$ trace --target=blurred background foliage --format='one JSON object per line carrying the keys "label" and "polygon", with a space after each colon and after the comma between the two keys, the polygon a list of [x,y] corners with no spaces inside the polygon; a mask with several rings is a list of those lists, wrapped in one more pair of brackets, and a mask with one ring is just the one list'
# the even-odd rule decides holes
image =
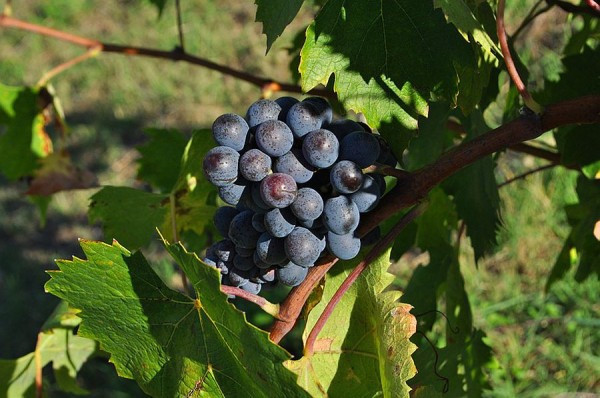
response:
{"label": "blurred background foliage", "polygon": [[[473,310],[474,326],[486,332],[489,345],[494,348],[498,365],[492,374],[493,397],[540,397],[580,391],[600,393],[600,284],[594,276],[578,284],[571,273],[544,292],[547,277],[569,231],[563,205],[576,202],[575,172],[556,167],[501,188],[503,223],[499,236],[499,250],[476,265],[468,244],[461,245],[461,268]],[[144,127],[178,128],[189,136],[192,129],[208,127],[217,116],[226,112],[244,113],[246,107],[262,94],[256,87],[196,66],[160,60],[104,54],[64,72],[51,82],[64,107],[70,132],[65,143],[76,165],[97,175],[100,185],[137,186],[137,146],[145,142]],[[10,183],[0,176],[0,358],[15,358],[32,351],[41,325],[58,303],[58,299],[44,293],[45,270],[56,268],[52,260],[81,254],[76,238],[102,239],[101,228],[87,222],[87,205],[93,190],[64,192],[54,196],[44,223],[35,206],[24,198],[25,182]],[[248,72],[288,82],[295,78],[293,55],[294,40],[317,9],[305,3],[300,14],[267,55],[260,24],[254,23],[256,8],[251,1],[207,0],[182,2],[187,51]],[[148,2],[131,0],[110,1],[24,0],[13,3],[13,15],[26,20],[109,42],[172,49],[178,44],[174,5],[168,2],[160,18]],[[514,43],[522,62],[528,66],[532,91],[542,88],[544,78],[558,77],[562,67],[559,54],[574,33],[582,30],[582,17],[572,18],[556,7],[537,18]],[[81,48],[25,32],[3,29],[0,44],[0,82],[11,85],[32,85],[53,66],[80,54]],[[79,377],[82,386],[90,390],[93,397],[130,397],[143,395],[132,381],[117,378],[113,368],[100,358],[86,363]],[[503,181],[542,164],[530,156],[509,152],[498,156],[497,181]],[[396,285],[402,290],[416,265],[427,263],[427,254],[410,249],[390,270],[397,276]],[[535,3],[531,0],[518,0],[507,4],[508,33],[513,32]],[[157,241],[143,252],[157,265],[162,276],[178,283]],[[504,82],[497,100],[484,115],[491,126],[501,125],[508,84]],[[269,318],[248,305],[249,316],[257,325],[265,325]],[[68,396],[57,391],[48,372],[48,396]],[[551,133],[540,138],[541,143],[554,144]],[[439,322],[432,333],[442,335],[443,322]],[[293,351],[298,349],[292,338],[286,347]]]}

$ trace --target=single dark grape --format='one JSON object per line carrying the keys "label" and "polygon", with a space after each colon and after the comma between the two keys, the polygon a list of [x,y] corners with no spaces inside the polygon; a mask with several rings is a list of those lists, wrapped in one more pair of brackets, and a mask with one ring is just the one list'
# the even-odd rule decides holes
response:
{"label": "single dark grape", "polygon": [[238,246],[236,246],[235,249],[236,254],[236,258],[239,257],[250,257],[253,255],[254,251],[254,249],[250,249],[242,248]]}
{"label": "single dark grape", "polygon": [[216,268],[218,260],[214,258],[208,257],[204,257],[203,259],[202,257],[202,262],[203,262],[208,265]]}
{"label": "single dark grape", "polygon": [[380,152],[379,156],[376,161],[378,163],[388,165],[395,168],[398,162],[390,147],[384,139],[379,135],[374,135],[377,139],[379,143],[380,148]]}
{"label": "single dark grape", "polygon": [[275,237],[282,238],[288,235],[294,228],[296,224],[296,219],[292,212],[288,208],[280,209],[275,208],[264,214],[264,225],[267,232]]}
{"label": "single dark grape", "polygon": [[254,262],[252,257],[245,257],[241,256],[237,255],[239,256],[234,257],[233,264],[236,269],[244,271],[245,270],[249,270],[255,266]]}
{"label": "single dark grape", "polygon": [[374,134],[362,132],[354,132],[347,135],[340,144],[340,159],[345,160],[350,160],[356,163],[361,168],[365,168],[374,164],[380,153],[379,143]]}
{"label": "single dark grape", "polygon": [[234,268],[229,272],[228,277],[231,286],[240,287],[248,283],[248,278],[243,275],[242,276],[243,271]]}
{"label": "single dark grape", "polygon": [[215,254],[217,258],[223,261],[232,261],[235,254],[235,246],[233,242],[229,239],[224,239],[216,243],[215,248]]}
{"label": "single dark grape", "polygon": [[275,172],[288,174],[298,183],[305,183],[309,181],[313,175],[315,169],[307,162],[300,148],[293,148],[291,151],[276,159],[273,168]]}
{"label": "single dark grape", "polygon": [[270,268],[266,269],[262,269],[260,270],[257,282],[260,283],[268,283],[273,282],[275,281],[276,273],[274,268]]}
{"label": "single dark grape", "polygon": [[327,126],[327,129],[331,131],[336,137],[341,142],[345,136],[351,133],[356,131],[363,132],[365,131],[363,127],[358,123],[354,121],[347,119],[339,120],[334,121]]}
{"label": "single dark grape", "polygon": [[328,230],[339,235],[344,235],[353,232],[358,226],[360,219],[360,215],[357,205],[351,200],[345,196],[339,196],[327,200],[325,203],[323,215],[323,221]]}
{"label": "single dark grape", "polygon": [[270,267],[272,265],[263,261],[260,257],[256,251],[255,251],[253,255],[253,261],[255,265],[258,269],[265,269]]}
{"label": "single dark grape", "polygon": [[299,102],[290,108],[286,118],[286,123],[292,131],[295,137],[300,138],[306,135],[311,131],[319,129],[323,123],[319,109],[314,104],[307,102]]}
{"label": "single dark grape", "polygon": [[330,181],[333,187],[339,192],[345,194],[349,194],[359,190],[363,182],[363,174],[361,168],[354,162],[346,160],[342,160],[333,165],[330,171]]}
{"label": "single dark grape", "polygon": [[259,293],[261,290],[262,285],[259,283],[248,281],[247,283],[240,287],[240,289],[241,289],[255,295]]}
{"label": "single dark grape", "polygon": [[338,159],[339,151],[339,142],[333,133],[324,129],[318,129],[307,134],[303,141],[302,150],[304,156],[308,163],[317,168],[325,168],[330,166]]}
{"label": "single dark grape", "polygon": [[222,146],[218,146],[212,149],[204,156],[203,167],[204,173],[207,179],[214,185],[220,187],[233,183],[238,178],[238,171],[239,153],[230,147]]}
{"label": "single dark grape", "polygon": [[243,211],[234,217],[230,224],[229,237],[235,245],[247,249],[251,249],[255,247],[260,233],[252,227],[252,218],[253,214],[252,211],[246,210],[248,211]]}
{"label": "single dark grape", "polygon": [[239,173],[245,178],[250,181],[259,182],[271,172],[271,168],[272,162],[270,157],[259,149],[250,149],[241,156],[239,160]]}
{"label": "single dark grape", "polygon": [[380,191],[380,187],[376,182],[374,178],[369,175],[365,175],[363,181],[362,185],[359,190],[349,195],[349,197],[357,206],[360,213],[368,212],[374,209],[377,205],[381,196]]}
{"label": "single dark grape", "polygon": [[296,200],[289,206],[294,215],[300,220],[314,220],[321,216],[323,211],[324,203],[320,194],[312,188],[305,187],[298,190],[298,194]]}
{"label": "single dark grape", "polygon": [[287,257],[294,263],[300,266],[308,267],[313,265],[318,258],[322,250],[322,245],[319,238],[316,236],[309,230],[303,227],[296,227],[285,239],[284,246]]}
{"label": "single dark grape", "polygon": [[218,260],[217,262],[217,266],[215,267],[220,270],[221,274],[226,275],[228,275],[233,267],[233,263],[232,261],[228,261]]}
{"label": "single dark grape", "polygon": [[296,286],[302,283],[306,278],[308,272],[308,268],[299,266],[290,262],[288,265],[283,268],[279,268],[275,271],[277,279],[283,284],[291,287]]}
{"label": "single dark grape", "polygon": [[264,262],[271,265],[275,265],[280,263],[286,260],[286,256],[284,248],[284,242],[282,238],[277,238],[265,232],[259,238],[257,242],[256,251],[259,258]]}
{"label": "single dark grape", "polygon": [[303,100],[303,102],[310,103],[318,109],[320,118],[323,126],[327,125],[332,122],[333,116],[333,111],[330,105],[326,99],[319,97],[308,97]]}
{"label": "single dark grape", "polygon": [[221,236],[228,237],[229,225],[231,221],[239,212],[235,207],[224,206],[219,208],[218,208],[214,215],[213,220],[215,226],[217,230]]}
{"label": "single dark grape", "polygon": [[328,231],[327,238],[327,247],[330,252],[335,256],[342,260],[349,260],[353,258],[357,255],[360,250],[361,246],[361,240],[353,235],[355,233],[351,233],[344,235],[338,235]]}
{"label": "single dark grape", "polygon": [[252,184],[251,191],[251,198],[255,207],[251,207],[255,212],[259,213],[263,213],[267,211],[272,208],[272,207],[263,200],[261,193],[260,184],[256,183]]}
{"label": "single dark grape", "polygon": [[289,128],[284,122],[277,120],[269,120],[259,125],[256,130],[255,137],[255,141],[259,149],[260,149],[269,156],[278,157],[283,155],[292,149],[294,141],[294,137],[291,130]]}
{"label": "single dark grape", "polygon": [[295,180],[289,175],[281,173],[274,173],[264,178],[260,185],[260,195],[263,200],[268,206],[278,208],[284,208],[288,206],[296,199],[297,193],[297,186]]}
{"label": "single dark grape", "polygon": [[266,231],[264,224],[264,214],[259,213],[255,213],[252,218],[252,224],[254,228],[255,229],[259,232],[261,232],[261,233]]}
{"label": "single dark grape", "polygon": [[249,127],[246,121],[241,116],[234,114],[225,114],[218,117],[212,125],[212,132],[216,142],[220,145],[229,147],[237,151],[241,151],[246,144]]}
{"label": "single dark grape", "polygon": [[246,182],[240,182],[239,180],[234,183],[219,187],[218,192],[219,197],[226,203],[230,205],[235,206],[239,203],[247,187]]}
{"label": "single dark grape", "polygon": [[246,118],[250,128],[254,127],[269,120],[277,120],[280,112],[281,112],[281,108],[276,102],[269,100],[265,99],[261,99],[253,103],[249,108],[247,112]]}
{"label": "single dark grape", "polygon": [[299,100],[295,98],[287,96],[286,96],[276,99],[275,101],[281,108],[281,110],[279,114],[279,120],[285,122],[289,111],[292,106],[299,102]]}

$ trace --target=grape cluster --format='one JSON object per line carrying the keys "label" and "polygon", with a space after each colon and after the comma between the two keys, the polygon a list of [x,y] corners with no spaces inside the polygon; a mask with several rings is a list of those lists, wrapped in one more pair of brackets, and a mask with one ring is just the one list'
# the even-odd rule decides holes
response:
{"label": "grape cluster", "polygon": [[332,108],[326,100],[316,97],[309,97],[302,101],[287,96],[273,101],[264,99],[251,104],[245,118],[235,114],[226,114],[218,117],[212,127],[213,136],[219,146],[212,148],[204,157],[203,168],[206,178],[218,188],[219,197],[229,205],[218,209],[214,217],[214,224],[224,239],[208,248],[203,261],[221,270],[223,284],[235,286],[255,294],[265,285],[279,283],[295,287],[305,279],[309,268],[313,266],[326,249],[335,256],[345,260],[355,257],[361,248],[361,239],[355,235],[360,219],[360,214],[373,210],[386,189],[385,180],[380,174],[364,174],[363,169],[375,164],[385,164],[395,166],[397,162],[386,143],[366,125],[349,120],[333,120]]}

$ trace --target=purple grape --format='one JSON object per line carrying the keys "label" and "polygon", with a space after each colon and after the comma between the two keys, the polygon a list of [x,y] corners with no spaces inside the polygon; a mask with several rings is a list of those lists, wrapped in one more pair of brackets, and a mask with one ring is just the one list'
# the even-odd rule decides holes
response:
{"label": "purple grape", "polygon": [[380,148],[378,140],[374,134],[362,132],[354,132],[347,135],[340,144],[340,159],[345,160],[350,160],[356,163],[361,168],[369,167],[375,163],[380,154]]}
{"label": "purple grape", "polygon": [[302,150],[304,156],[308,163],[317,168],[326,168],[332,165],[337,160],[339,153],[339,142],[333,133],[324,129],[318,129],[307,134],[303,141]]}
{"label": "purple grape", "polygon": [[290,206],[292,213],[300,220],[314,220],[321,216],[324,205],[322,197],[318,192],[311,188],[306,187],[298,190],[298,194],[296,199]]}
{"label": "purple grape", "polygon": [[295,137],[301,138],[311,131],[318,129],[323,125],[319,109],[314,104],[306,102],[299,102],[291,107],[288,112],[286,119],[286,123],[292,131]]}
{"label": "purple grape", "polygon": [[218,208],[214,215],[213,220],[214,225],[221,236],[228,237],[229,225],[231,221],[239,212],[235,207],[224,206],[219,208]]}
{"label": "purple grape", "polygon": [[260,257],[256,251],[255,251],[253,255],[253,261],[255,265],[258,269],[266,269],[270,267],[272,265],[263,261]]}
{"label": "purple grape", "polygon": [[292,106],[299,102],[300,101],[295,98],[287,96],[286,96],[276,99],[275,101],[281,108],[281,110],[279,114],[279,120],[285,122],[289,111]]}
{"label": "purple grape", "polygon": [[274,237],[268,233],[264,232],[259,238],[257,242],[256,251],[258,256],[263,262],[267,264],[274,265],[278,264],[286,260],[286,256],[284,248],[284,243],[283,239]]}
{"label": "purple grape", "polygon": [[234,114],[225,114],[218,117],[212,125],[212,132],[216,142],[220,145],[229,147],[237,151],[241,151],[244,147],[246,143],[249,127],[246,121],[241,116]]}
{"label": "purple grape", "polygon": [[270,268],[266,269],[260,269],[259,274],[257,282],[260,283],[267,283],[274,282],[276,277],[276,273],[274,268]]}
{"label": "purple grape", "polygon": [[259,283],[248,281],[247,283],[240,287],[240,289],[241,289],[255,295],[259,293],[261,290],[262,285]]}
{"label": "purple grape", "polygon": [[345,194],[349,194],[357,191],[360,189],[363,182],[363,174],[361,169],[353,161],[343,160],[336,163],[330,170],[330,181],[333,187],[339,192]]}
{"label": "purple grape", "polygon": [[357,206],[360,213],[368,212],[374,209],[377,205],[381,196],[380,191],[380,187],[376,182],[374,178],[369,175],[365,175],[361,186],[359,190],[349,195],[349,197]]}
{"label": "purple grape", "polygon": [[344,235],[353,232],[358,226],[360,219],[360,215],[357,205],[351,200],[345,196],[339,196],[327,200],[325,203],[323,215],[323,221],[328,230],[339,235]]}
{"label": "purple grape", "polygon": [[361,240],[353,235],[354,233],[343,235],[338,235],[328,231],[327,238],[327,247],[330,252],[335,256],[342,260],[349,260],[355,257],[359,253],[361,246]]}
{"label": "purple grape", "polygon": [[271,166],[272,162],[270,157],[259,149],[250,149],[241,156],[239,160],[239,173],[245,178],[250,181],[259,182],[271,172]]}
{"label": "purple grape", "polygon": [[274,173],[264,178],[260,185],[260,194],[262,199],[268,206],[278,208],[284,208],[288,206],[296,199],[297,193],[297,186],[295,180],[289,175],[281,173]]}
{"label": "purple grape", "polygon": [[254,252],[254,249],[247,249],[236,246],[235,249],[236,254],[236,258],[239,257],[251,257]]}
{"label": "purple grape", "polygon": [[255,265],[252,257],[247,257],[239,256],[239,255],[234,258],[233,263],[234,267],[239,270],[246,271],[251,269],[256,266]]}
{"label": "purple grape", "polygon": [[294,228],[296,224],[296,219],[288,208],[280,209],[275,208],[264,214],[264,225],[267,232],[275,237],[282,238],[288,235]]}
{"label": "purple grape", "polygon": [[242,182],[238,180],[234,183],[219,187],[218,192],[219,197],[226,203],[230,205],[235,206],[239,203],[247,188],[246,181]]}
{"label": "purple grape", "polygon": [[255,247],[260,233],[252,227],[252,211],[243,211],[234,217],[230,224],[229,237],[235,245],[247,249],[251,249]]}
{"label": "purple grape", "polygon": [[232,261],[235,254],[235,245],[230,239],[224,239],[216,243],[215,248],[215,254],[217,258],[223,261]]}
{"label": "purple grape", "polygon": [[364,128],[358,123],[351,120],[346,119],[342,120],[338,120],[334,121],[327,126],[327,129],[331,131],[336,137],[341,142],[345,136],[353,132],[357,131],[361,132],[365,132]]}
{"label": "purple grape", "polygon": [[307,162],[302,153],[301,149],[297,148],[293,148],[291,151],[276,159],[273,168],[275,172],[288,174],[298,183],[305,183],[309,181],[313,175],[315,169]]}
{"label": "purple grape", "polygon": [[318,109],[319,113],[319,117],[322,121],[322,125],[325,126],[332,122],[333,116],[333,111],[330,105],[326,99],[319,97],[307,97],[302,101],[306,103],[310,103]]}
{"label": "purple grape", "polygon": [[294,137],[291,130],[289,128],[284,122],[277,120],[269,120],[259,125],[256,130],[255,139],[258,148],[270,156],[277,157],[281,156],[290,151],[294,142]]}
{"label": "purple grape", "polygon": [[308,272],[308,268],[299,266],[290,262],[288,265],[283,268],[279,268],[275,270],[276,277],[282,284],[293,287],[298,285],[302,283],[306,278]]}
{"label": "purple grape", "polygon": [[259,213],[255,213],[252,218],[252,224],[254,228],[255,229],[260,232],[265,232],[266,230],[264,224],[264,214]]}
{"label": "purple grape", "polygon": [[204,174],[209,181],[214,185],[220,187],[233,183],[238,178],[238,171],[239,153],[230,147],[222,146],[218,146],[209,151],[204,158],[203,165]]}
{"label": "purple grape", "polygon": [[294,263],[300,266],[308,267],[313,265],[320,255],[322,250],[322,245],[319,238],[314,235],[310,230],[302,227],[296,227],[285,239],[284,246],[287,257]]}
{"label": "purple grape", "polygon": [[269,100],[265,99],[261,99],[253,103],[249,108],[247,112],[246,118],[250,128],[254,127],[269,120],[278,120],[279,113],[281,112],[281,108],[276,102]]}

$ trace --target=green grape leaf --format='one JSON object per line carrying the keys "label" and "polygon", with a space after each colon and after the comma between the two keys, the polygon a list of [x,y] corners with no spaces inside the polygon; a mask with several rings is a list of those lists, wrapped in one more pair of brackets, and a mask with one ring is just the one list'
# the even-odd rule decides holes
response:
{"label": "green grape leaf", "polygon": [[91,197],[88,215],[91,222],[102,221],[105,239],[116,239],[125,243],[131,247],[138,248],[148,243],[154,234],[157,226],[162,226],[170,211],[165,205],[168,201],[168,195],[150,193],[127,187],[106,186]]}
{"label": "green grape leaf", "polygon": [[305,0],[270,1],[268,0],[254,0],[257,7],[256,18],[256,22],[262,22],[263,26],[263,32],[267,37],[267,53],[275,41],[284,31],[288,24],[290,24],[297,14]]}
{"label": "green grape leaf", "polygon": [[[466,167],[455,174],[444,183],[444,189],[453,196],[459,217],[465,222],[467,233],[471,240],[477,262],[485,254],[491,251],[496,245],[497,241],[496,234],[501,222],[500,215],[500,200],[494,173],[495,164],[492,158],[488,156]],[[489,130],[486,126],[480,111],[473,111],[467,122],[463,123],[467,130],[467,141]]]}
{"label": "green grape leaf", "polygon": [[0,171],[7,177],[12,180],[31,174],[38,166],[38,159],[47,155],[51,150],[51,143],[44,129],[44,120],[38,102],[38,90],[27,87],[10,87],[0,83]]}
{"label": "green grape leaf", "polygon": [[431,163],[439,157],[446,148],[447,142],[446,132],[447,132],[446,126],[451,110],[447,104],[435,102],[430,105],[429,113],[427,117],[419,117],[418,122],[418,135],[410,141],[406,158],[406,169],[413,171]]}
{"label": "green grape leaf", "polygon": [[566,100],[589,94],[596,94],[600,92],[600,79],[595,71],[600,63],[600,52],[596,50],[586,46],[582,53],[577,54],[566,57],[562,60],[565,69],[560,75],[559,80],[551,82],[546,82],[543,91],[535,95],[534,97],[547,104]]}
{"label": "green grape leaf", "polygon": [[97,345],[95,341],[74,335],[73,330],[81,321],[69,307],[62,301],[45,323],[39,335],[35,351],[15,360],[0,360],[0,398],[31,398],[35,397],[36,355],[39,356],[39,366],[44,367],[51,362],[55,378],[59,387],[63,391],[75,394],[83,394],[88,393],[76,383],[76,375],[83,365],[97,350]]}
{"label": "green grape leaf", "polygon": [[480,46],[484,52],[486,60],[496,60],[501,52],[496,43],[487,33],[482,23],[479,22],[467,4],[462,0],[434,0],[434,7],[442,9],[448,20],[454,25],[465,35],[470,35],[476,43]]}
{"label": "green grape leaf", "polygon": [[158,397],[234,396],[239,397],[303,397],[308,395],[296,384],[294,375],[282,365],[290,356],[281,348],[270,341],[266,333],[247,323],[244,315],[228,302],[225,294],[220,291],[220,274],[216,269],[205,265],[179,245],[166,245],[172,257],[184,271],[194,286],[195,299],[169,289],[154,272],[141,253],[131,253],[116,242],[111,245],[100,242],[80,241],[86,259],[61,260],[57,262],[60,271],[50,271],[51,279],[46,285],[47,291],[65,300],[72,306],[80,310],[78,314],[82,321],[79,330],[79,335],[99,341],[103,350],[109,353],[120,377],[133,378],[147,394]]}
{"label": "green grape leaf", "polygon": [[[295,371],[299,376],[298,383],[314,396],[341,397],[345,396],[360,397],[380,396],[385,397],[407,397],[410,390],[406,383],[417,372],[410,356],[416,347],[408,340],[416,330],[416,320],[410,313],[412,306],[398,302],[401,293],[397,291],[384,291],[394,278],[386,271],[390,264],[388,250],[374,261],[370,265],[343,296],[317,338],[313,354],[288,363],[289,368]],[[340,262],[327,276],[321,301],[314,308],[308,317],[304,336],[305,340],[326,305],[348,275],[360,260],[356,259],[348,262]]]}
{"label": "green grape leaf", "polygon": [[[467,64],[463,65],[456,63],[455,67],[460,78],[458,86],[459,93],[457,99],[457,105],[462,109],[463,114],[467,115],[479,105],[480,109],[485,109],[485,103],[482,103],[482,98],[486,93],[490,84],[496,82],[490,80],[492,70],[494,65],[480,56],[476,64]],[[477,48],[475,52],[481,52]]]}
{"label": "green grape leaf", "polygon": [[600,134],[598,134],[598,126],[593,124],[572,126],[560,128],[554,134],[561,157],[561,160],[564,164],[585,166],[596,162],[600,160]]}
{"label": "green grape leaf", "polygon": [[[368,84],[384,76],[391,80],[385,86],[393,85],[401,89],[408,83],[422,95],[427,96],[432,92],[437,96],[441,95],[451,101],[455,98],[457,91],[457,78],[453,62],[472,58],[472,52],[467,43],[453,26],[446,23],[443,13],[433,8],[431,0],[415,2],[408,0],[381,0],[375,3],[358,0],[333,0],[326,3],[315,20],[313,36],[307,35],[304,53],[314,53],[313,57],[320,57],[322,63],[320,68],[304,68],[303,87],[307,89],[316,81],[326,81],[333,72],[338,80],[347,69],[356,72]],[[337,83],[340,94],[348,90],[348,86]],[[403,101],[403,106],[412,107],[413,101]]]}
{"label": "green grape leaf", "polygon": [[170,129],[146,129],[145,132],[150,138],[149,142],[137,148],[141,155],[141,157],[138,161],[139,166],[138,171],[138,178],[143,180],[155,186],[162,192],[170,192],[177,181],[180,171],[180,164],[187,142],[183,135],[178,130]]}

